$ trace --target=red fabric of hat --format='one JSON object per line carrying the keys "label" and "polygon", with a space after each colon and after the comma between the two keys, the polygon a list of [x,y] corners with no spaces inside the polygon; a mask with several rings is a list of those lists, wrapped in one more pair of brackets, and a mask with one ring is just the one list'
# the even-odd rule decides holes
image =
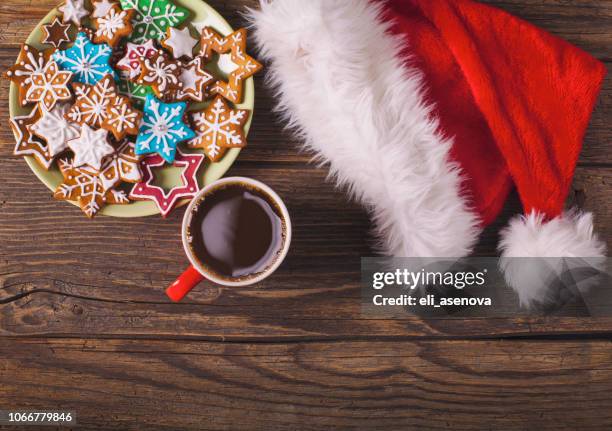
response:
{"label": "red fabric of hat", "polygon": [[388,0],[386,4],[386,16],[394,21],[393,32],[406,39],[406,52],[412,62],[424,72],[428,99],[432,102],[444,133],[455,138],[451,156],[459,162],[466,175],[467,190],[484,225],[492,223],[502,207],[512,180],[516,186],[526,213],[537,211],[549,219],[560,216],[566,200],[585,132],[606,70],[604,65],[585,52],[554,36],[501,10],[468,0]]}

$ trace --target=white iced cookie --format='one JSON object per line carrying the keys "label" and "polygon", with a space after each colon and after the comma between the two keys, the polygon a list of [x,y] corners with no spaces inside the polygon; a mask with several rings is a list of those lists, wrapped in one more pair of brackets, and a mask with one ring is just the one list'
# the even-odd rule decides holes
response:
{"label": "white iced cookie", "polygon": [[94,130],[86,124],[81,125],[81,135],[76,139],[69,141],[68,145],[75,155],[74,162],[74,167],[78,167],[87,165],[99,171],[102,166],[102,160],[107,156],[113,154],[115,150],[108,142],[108,131],[102,129],[98,130]]}
{"label": "white iced cookie", "polygon": [[50,157],[54,157],[68,149],[68,142],[79,137],[79,126],[67,120],[65,116],[69,109],[69,104],[57,104],[52,110],[43,110],[42,116],[37,122],[30,126],[31,131],[46,142]]}
{"label": "white iced cookie", "polygon": [[192,37],[188,26],[181,30],[173,27],[168,27],[166,34],[166,38],[162,41],[162,45],[167,49],[170,50],[175,59],[179,59],[183,57],[193,58],[193,51],[198,41]]}

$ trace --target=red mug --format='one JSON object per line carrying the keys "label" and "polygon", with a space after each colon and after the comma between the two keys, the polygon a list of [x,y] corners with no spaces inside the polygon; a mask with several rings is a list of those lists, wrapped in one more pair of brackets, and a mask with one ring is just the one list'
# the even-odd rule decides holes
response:
{"label": "red mug", "polygon": [[[203,188],[193,199],[186,210],[182,225],[182,242],[185,253],[191,264],[166,291],[167,296],[174,302],[179,302],[195,287],[204,280],[208,280],[219,285],[230,287],[244,287],[260,282],[274,273],[283,262],[289,250],[292,234],[291,222],[287,208],[280,197],[268,186],[258,181],[243,177],[229,177],[217,181]],[[285,223],[285,238],[278,256],[272,264],[263,271],[252,277],[238,279],[234,280],[220,277],[206,269],[194,254],[188,239],[189,228],[197,206],[203,202],[201,197],[227,184],[239,184],[248,186],[261,191],[269,197],[280,211],[280,215]]]}

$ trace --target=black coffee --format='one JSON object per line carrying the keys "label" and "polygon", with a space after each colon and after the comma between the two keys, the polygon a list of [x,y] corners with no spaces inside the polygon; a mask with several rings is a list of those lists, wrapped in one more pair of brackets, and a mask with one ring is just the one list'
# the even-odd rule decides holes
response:
{"label": "black coffee", "polygon": [[195,212],[192,217],[188,233],[191,238],[191,246],[193,253],[206,269],[223,278],[235,279],[248,278],[264,271],[274,263],[283,247],[285,236],[285,228],[280,209],[274,204],[272,199],[263,192],[248,185],[237,183],[223,186],[202,197],[201,203],[195,207]]}

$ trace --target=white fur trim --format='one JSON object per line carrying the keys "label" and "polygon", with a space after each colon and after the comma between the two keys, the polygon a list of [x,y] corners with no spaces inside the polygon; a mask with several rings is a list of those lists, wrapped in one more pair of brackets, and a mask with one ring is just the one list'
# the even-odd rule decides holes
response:
{"label": "white fur trim", "polygon": [[461,194],[460,169],[449,160],[448,153],[453,141],[440,135],[437,120],[431,116],[431,107],[424,105],[421,72],[401,61],[401,42],[388,33],[389,25],[380,19],[380,8],[367,0],[278,0],[273,2],[262,2],[260,11],[251,10],[250,15],[262,56],[270,61],[268,78],[277,90],[278,109],[319,161],[330,164],[331,175],[339,186],[344,186],[371,211],[383,249],[392,256],[441,257],[461,257],[469,254],[480,231],[477,217],[469,208]]}
{"label": "white fur trim", "polygon": [[[501,255],[500,266],[508,283],[518,294],[521,305],[529,307],[537,303],[544,303],[548,298],[548,288],[551,276],[557,276],[572,263],[565,258],[584,258],[585,263],[597,269],[602,270],[607,246],[593,233],[593,218],[591,213],[569,212],[546,222],[543,215],[533,212],[526,216],[519,216],[510,221],[509,225],[501,231],[500,251]],[[515,259],[524,257],[533,259]],[[539,260],[535,257],[548,258]]]}

